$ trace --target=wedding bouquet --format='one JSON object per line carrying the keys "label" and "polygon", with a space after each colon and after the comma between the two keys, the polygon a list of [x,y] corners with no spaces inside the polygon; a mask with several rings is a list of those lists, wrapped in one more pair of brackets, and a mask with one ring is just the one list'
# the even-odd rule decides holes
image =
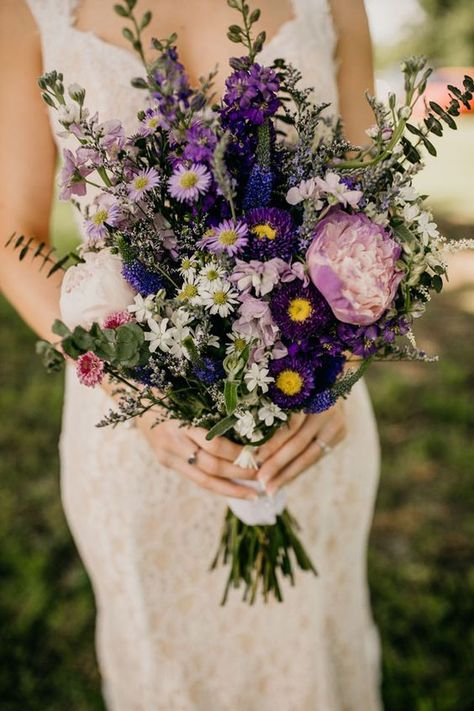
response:
{"label": "wedding bouquet", "polygon": [[[145,62],[141,36],[152,15],[134,16],[134,0],[127,0],[114,9],[134,26],[123,31],[144,61],[145,75],[131,82],[146,93],[133,135],[127,136],[119,120],[101,121],[85,107],[85,90],[73,84],[66,94],[61,73],[53,71],[38,80],[44,100],[57,111],[65,135],[77,138],[77,150],[64,150],[60,197],[75,200],[93,186],[97,194],[83,211],[87,238],[64,277],[61,299],[62,320],[53,324],[58,343],[40,342],[39,349],[49,370],[58,370],[68,358],[76,361],[78,379],[86,386],[98,386],[105,376],[116,382],[120,402],[98,425],[115,425],[153,410],[159,423],[166,416],[208,430],[208,438],[225,435],[243,446],[238,465],[257,468],[254,451],[299,411],[319,414],[347,395],[371,361],[393,359],[430,359],[417,348],[411,329],[413,320],[423,313],[432,291],[440,292],[446,270],[442,252],[448,247],[411,182],[421,167],[421,150],[436,154],[429,135],[442,136],[444,126],[454,128],[461,104],[470,105],[474,82],[466,75],[462,89],[450,86],[451,102],[445,109],[431,102],[421,126],[409,123],[413,105],[423,93],[431,71],[421,57],[403,63],[405,95],[400,103],[392,93],[386,105],[368,95],[374,118],[367,147],[352,146],[344,137],[342,122],[328,112],[328,104],[315,104],[313,90],[300,87],[300,73],[282,59],[263,67],[256,60],[266,35],[252,33],[260,13],[242,0],[227,0],[241,15],[241,24],[229,27],[229,39],[245,46],[246,54],[233,59],[221,103],[212,105],[212,73],[193,89],[175,51],[176,36],[153,42],[156,60]],[[295,560],[300,569],[317,572],[297,535],[297,523],[287,509],[285,492],[267,498],[263,490],[258,501],[230,500],[214,568],[221,560],[231,565],[223,603],[231,586],[244,585],[244,599],[253,602],[261,586],[265,600],[272,594],[281,601],[280,576],[294,580]],[[56,262],[40,249],[45,261],[54,261],[49,273],[68,266],[70,256]],[[32,242],[20,236],[15,242],[25,255]]]}

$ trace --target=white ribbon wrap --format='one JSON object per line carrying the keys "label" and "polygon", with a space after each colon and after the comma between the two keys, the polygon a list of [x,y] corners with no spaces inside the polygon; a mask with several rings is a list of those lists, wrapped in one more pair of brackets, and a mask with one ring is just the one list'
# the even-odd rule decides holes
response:
{"label": "white ribbon wrap", "polygon": [[[286,505],[286,491],[279,489],[274,496],[266,495],[263,483],[252,480],[244,480],[236,479],[235,482],[242,485],[257,490],[260,498],[254,501],[230,497],[226,499],[229,507],[236,516],[244,523],[248,525],[274,525],[276,522],[276,518],[284,509]],[[256,448],[251,445],[245,445],[236,459],[234,463],[242,468],[255,469],[259,469],[255,456]]]}

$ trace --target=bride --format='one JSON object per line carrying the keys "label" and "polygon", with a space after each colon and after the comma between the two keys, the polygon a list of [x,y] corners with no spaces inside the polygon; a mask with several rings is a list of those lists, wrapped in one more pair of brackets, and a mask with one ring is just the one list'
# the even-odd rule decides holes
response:
{"label": "bride", "polygon": [[[145,417],[136,428],[96,429],[95,424],[109,408],[110,394],[86,389],[68,372],[61,442],[62,496],[70,527],[93,584],[97,606],[97,650],[107,707],[114,711],[376,711],[380,709],[378,636],[371,617],[366,577],[366,549],[378,479],[378,442],[370,404],[363,382],[357,385],[346,402],[321,415],[300,415],[261,449],[262,468],[269,492],[287,485],[291,508],[301,524],[305,543],[319,570],[319,577],[301,576],[295,588],[284,589],[285,602],[246,606],[236,596],[223,609],[218,605],[226,571],[207,572],[225,508],[224,493],[244,497],[249,490],[230,481],[243,473],[234,464],[236,446],[224,439],[207,442],[200,429],[182,429],[172,420],[153,428]],[[3,75],[0,106],[0,233],[6,237],[15,230],[47,242],[56,162],[58,125],[42,103],[35,79],[45,70],[63,71],[66,86],[75,81],[86,88],[88,105],[98,109],[102,121],[119,115],[131,132],[142,95],[130,87],[130,78],[140,74],[140,66],[121,34],[122,20],[112,11],[112,3],[95,0],[1,0],[0,26]],[[372,122],[362,92],[372,88],[370,39],[362,0],[260,0],[268,41],[259,59],[264,64],[281,55],[301,69],[304,84],[315,86],[317,99],[330,101],[345,119],[346,133],[352,141],[364,143],[364,129]],[[226,38],[226,28],[236,20],[225,0],[140,1],[141,8],[155,11],[148,36],[164,37],[177,30],[179,55],[194,81],[219,62],[216,92],[222,94],[228,57],[235,48]],[[16,254],[4,248],[0,262],[1,289],[34,330],[49,339],[50,325],[58,314],[60,276],[45,280],[34,262],[19,264]],[[321,444],[310,446],[316,436]]]}

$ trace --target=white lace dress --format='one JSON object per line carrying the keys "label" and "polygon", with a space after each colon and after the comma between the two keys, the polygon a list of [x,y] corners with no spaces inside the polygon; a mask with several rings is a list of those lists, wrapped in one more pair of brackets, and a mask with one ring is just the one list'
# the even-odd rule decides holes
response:
{"label": "white lace dress", "polygon": [[[107,704],[111,711],[379,711],[379,639],[371,617],[366,576],[366,549],[378,479],[379,449],[373,414],[364,384],[358,384],[346,403],[349,431],[347,440],[288,487],[289,505],[302,527],[302,537],[319,569],[319,578],[300,573],[295,588],[284,586],[285,604],[245,606],[236,591],[224,609],[219,606],[226,571],[207,572],[218,539],[225,508],[224,500],[199,488],[178,474],[160,466],[144,438],[137,429],[96,429],[95,424],[109,408],[109,400],[101,391],[84,388],[68,372],[61,445],[63,503],[76,543],[92,580],[97,602],[97,650]],[[75,80],[87,89],[87,104],[99,113],[101,120],[118,116],[131,130],[142,94],[129,86],[130,77],[140,73],[137,60],[131,53],[75,28],[73,0],[27,0],[41,34],[44,70],[61,69],[67,85]],[[317,85],[319,98],[337,103],[333,56],[335,39],[326,0],[294,0],[294,19],[285,24],[263,53],[263,62],[283,55],[301,69],[306,85]]]}

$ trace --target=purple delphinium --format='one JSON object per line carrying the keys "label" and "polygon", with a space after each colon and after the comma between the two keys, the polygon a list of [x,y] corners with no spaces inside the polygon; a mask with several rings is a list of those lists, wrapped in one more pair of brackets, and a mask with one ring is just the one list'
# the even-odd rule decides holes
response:
{"label": "purple delphinium", "polygon": [[240,69],[232,73],[226,81],[226,89],[223,99],[223,104],[221,111],[222,122],[225,127],[229,127],[233,124],[245,121],[255,125],[262,125],[266,119],[274,115],[280,106],[280,101],[277,95],[279,88],[279,82],[275,72],[270,68],[254,63],[246,69]]}
{"label": "purple delphinium", "polygon": [[270,202],[272,193],[273,181],[273,174],[270,168],[265,166],[261,166],[257,163],[252,168],[245,190],[243,206],[246,211],[259,207],[266,207]]}
{"label": "purple delphinium", "polygon": [[290,214],[286,211],[278,208],[256,208],[247,212],[245,216],[250,232],[249,244],[246,250],[246,257],[250,259],[269,259],[278,257],[288,262],[297,245],[294,236],[294,228]]}
{"label": "purple delphinium", "polygon": [[214,132],[200,121],[195,121],[186,131],[184,148],[183,153],[183,158],[197,163],[202,162],[209,163],[212,159],[214,150],[217,143],[217,138]]}
{"label": "purple delphinium", "polygon": [[305,359],[288,357],[272,360],[269,365],[269,371],[275,380],[271,385],[268,393],[271,400],[284,409],[287,409],[301,405],[310,395],[314,387],[313,363]]}
{"label": "purple delphinium", "polygon": [[225,253],[231,256],[242,252],[247,244],[248,229],[246,224],[240,221],[235,222],[230,219],[226,219],[215,227],[211,228],[207,234],[198,242],[198,246],[217,254]]}
{"label": "purple delphinium", "polygon": [[273,318],[279,327],[284,340],[291,340],[319,335],[333,319],[332,313],[327,303],[317,289],[311,285],[306,286],[298,279],[292,282],[283,284],[278,291],[272,297],[270,304]]}
{"label": "purple delphinium", "polygon": [[149,270],[138,260],[123,264],[122,272],[123,276],[133,289],[143,296],[154,294],[164,286],[163,277],[159,274]]}
{"label": "purple delphinium", "polygon": [[189,84],[188,78],[183,65],[179,62],[177,52],[175,47],[169,47],[165,52],[160,55],[152,70],[152,77],[157,85],[151,95],[156,101],[164,121],[164,126],[169,125],[176,117],[180,104],[186,108],[189,102],[189,98],[192,93]]}
{"label": "purple delphinium", "polygon": [[314,393],[309,399],[304,408],[304,412],[307,414],[317,414],[325,411],[331,408],[336,402],[336,398],[329,388],[320,392]]}

